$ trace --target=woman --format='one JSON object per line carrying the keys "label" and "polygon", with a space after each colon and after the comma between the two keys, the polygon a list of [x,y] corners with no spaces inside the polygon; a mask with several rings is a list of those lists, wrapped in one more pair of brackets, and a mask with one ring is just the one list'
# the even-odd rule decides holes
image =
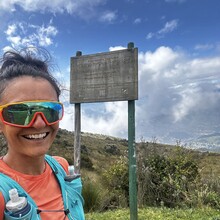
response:
{"label": "woman", "polygon": [[[73,180],[72,190],[73,194],[69,195],[67,201],[63,201],[66,197],[62,194],[69,193],[69,185],[58,178],[45,156],[56,136],[59,126],[59,122],[62,118],[63,114],[63,105],[59,102],[60,90],[56,81],[49,72],[47,61],[37,58],[29,49],[19,52],[7,52],[3,55],[2,64],[0,71],[0,132],[2,132],[7,142],[8,153],[0,158],[0,173],[16,181],[33,201],[35,213],[32,215],[40,219],[45,220],[80,219],[84,219],[82,205],[83,201],[81,197],[81,182],[80,178]],[[4,182],[0,179],[0,220],[7,219],[11,219],[7,216],[12,215],[6,209],[6,202],[3,195],[4,188],[1,184]],[[56,166],[62,166],[61,174],[65,176],[68,171],[68,163],[64,158],[58,157],[54,157]],[[69,204],[76,207],[72,210],[65,204]],[[54,161],[52,157],[51,161]]]}

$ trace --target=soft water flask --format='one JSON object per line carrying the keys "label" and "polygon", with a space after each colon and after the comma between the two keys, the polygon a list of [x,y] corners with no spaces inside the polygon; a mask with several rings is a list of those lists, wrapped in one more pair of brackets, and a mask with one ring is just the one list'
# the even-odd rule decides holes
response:
{"label": "soft water flask", "polygon": [[10,216],[12,216],[19,219],[20,218],[29,220],[28,219],[30,218],[21,218],[26,215],[30,212],[31,208],[30,204],[28,203],[26,198],[24,197],[20,197],[18,194],[17,189],[13,188],[14,189],[9,190],[9,195],[10,199],[6,204],[6,209],[10,212]]}
{"label": "soft water flask", "polygon": [[69,175],[68,174],[65,178],[65,180],[69,182],[81,176],[79,175],[81,174],[76,174],[74,171],[74,167],[75,166],[71,165],[68,167]]}

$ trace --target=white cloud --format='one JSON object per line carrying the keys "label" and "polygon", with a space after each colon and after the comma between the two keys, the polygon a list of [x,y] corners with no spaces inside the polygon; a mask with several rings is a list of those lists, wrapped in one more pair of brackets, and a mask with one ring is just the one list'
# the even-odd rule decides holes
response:
{"label": "white cloud", "polygon": [[144,53],[139,53],[139,78],[140,100],[138,101],[139,111],[137,118],[141,127],[139,131],[143,135],[166,135],[173,130],[180,128],[186,132],[193,134],[203,126],[205,130],[212,128],[220,123],[220,118],[213,114],[213,110],[220,108],[220,92],[219,87],[220,81],[219,77],[220,61],[220,57],[208,58],[196,58],[192,59],[185,54],[167,47],[161,47],[153,52],[148,51]]}
{"label": "white cloud", "polygon": [[154,37],[160,38],[165,36],[164,35],[169,33],[172,32],[177,29],[178,25],[178,23],[179,23],[177,19],[173,19],[173,20],[166,22],[163,28],[154,33],[152,32],[148,33],[146,39],[150,39]]}
{"label": "white cloud", "polygon": [[[155,72],[156,71],[159,75],[160,78],[164,73],[164,71],[167,71],[179,58],[180,60],[181,54],[182,53],[177,53],[172,50],[171,48],[162,46],[162,47],[157,48],[155,52],[153,53],[150,51],[149,51],[145,53],[140,53],[139,56],[139,61],[142,68],[140,70],[140,74],[144,74],[147,70],[153,71],[152,70]],[[152,77],[155,78],[155,75]],[[146,62],[147,60],[147,64]]]}
{"label": "white cloud", "polygon": [[148,32],[146,39],[150,39],[154,37],[155,34],[151,32],[149,34]]}
{"label": "white cloud", "polygon": [[128,121],[127,116],[127,102],[108,102],[103,104],[104,112],[99,110],[98,104],[94,104],[90,104],[90,108],[93,105],[96,107],[96,115],[93,117],[89,116],[91,115],[86,114],[86,111],[83,111],[83,105],[82,108],[82,131],[103,134],[105,134],[113,136],[122,137],[126,136],[128,128],[127,121]]}
{"label": "white cloud", "polygon": [[21,7],[22,8],[26,11],[31,11],[29,12],[38,11],[48,11],[54,13],[64,13],[65,11],[71,14],[84,7],[91,7],[100,3],[100,0],[93,0],[92,2],[88,0],[72,1],[74,0],[53,0],[53,2],[42,0],[11,0],[9,1],[0,1],[0,6],[1,10],[10,11],[15,11],[16,9],[16,5]]}
{"label": "white cloud", "polygon": [[180,120],[181,120],[186,116],[188,115],[191,110],[191,109],[196,108],[197,103],[198,105],[199,98],[199,94],[197,90],[197,88],[189,88],[179,93],[181,97],[181,99],[177,104],[173,106],[173,111],[174,121],[177,122]]}
{"label": "white cloud", "polygon": [[31,0],[12,0],[10,1],[2,1],[0,2],[0,6],[1,10],[10,11],[16,11],[16,6],[20,6],[22,8],[26,11],[45,11],[46,9],[52,12],[63,12],[63,10],[65,10],[70,11],[73,6],[73,4],[69,4],[72,2],[69,0],[65,1],[66,3],[66,5],[64,5],[64,1],[60,0],[54,0],[52,5],[50,1],[38,0],[39,1]]}
{"label": "white cloud", "polygon": [[10,43],[11,42],[12,45],[20,45],[21,43],[21,37],[19,36],[8,36],[7,39]]}
{"label": "white cloud", "polygon": [[133,23],[136,24],[140,24],[142,22],[141,18],[136,18]]}
{"label": "white cloud", "polygon": [[178,24],[178,20],[174,19],[176,20],[172,20],[168,22],[166,22],[165,27],[160,30],[158,32],[159,35],[168,33],[173,31],[177,28]]}
{"label": "white cloud", "polygon": [[[74,105],[65,105],[64,110],[64,116],[61,122],[60,123],[60,128],[65,129],[71,131],[75,130],[74,129]],[[61,101],[62,102],[63,102],[62,98]]]}
{"label": "white cloud", "polygon": [[6,52],[9,51],[14,51],[14,49],[12,47],[8,46],[7,46],[2,49],[4,54]]}
{"label": "white cloud", "polygon": [[[103,134],[118,137],[126,137],[128,129],[128,121],[127,117],[128,113],[127,102],[111,102],[101,103],[85,104],[81,104],[81,130],[84,132]],[[61,101],[65,103],[65,112],[63,120],[60,123],[60,127],[67,130],[74,131],[74,116],[75,108],[74,104],[70,105],[66,102],[70,99],[68,99],[68,95],[66,93],[66,97],[63,93]]]}
{"label": "white cloud", "polygon": [[119,50],[128,49],[122,46],[114,46],[116,47],[111,47],[110,46],[109,51],[115,51]]}
{"label": "white cloud", "polygon": [[107,11],[103,13],[100,17],[100,21],[102,22],[106,22],[111,23],[116,20],[117,16],[117,12],[115,11]]}
{"label": "white cloud", "polygon": [[51,20],[48,25],[44,25],[40,26],[36,25],[31,25],[24,22],[19,22],[9,25],[6,31],[5,32],[8,41],[11,45],[13,47],[17,48],[27,46],[41,46],[45,47],[49,46],[53,44],[53,39],[58,33],[58,29],[54,26],[53,25]]}
{"label": "white cloud", "polygon": [[[8,13],[13,12],[13,13],[20,8],[27,12],[39,12],[43,13],[60,14],[66,13],[77,16],[83,19],[87,20],[91,18],[92,17],[99,17],[99,12],[97,8],[100,4],[104,4],[106,0],[82,0],[78,1],[74,0],[55,0],[51,1],[39,0],[14,0],[6,1],[2,0],[1,2],[0,0],[0,14],[1,12]],[[113,20],[113,14],[108,13],[107,17],[104,19]]]}
{"label": "white cloud", "polygon": [[78,1],[74,0],[53,0],[52,2],[43,0],[12,0],[8,1],[0,1],[0,13],[2,14],[4,13],[8,15],[12,15],[21,9],[27,12],[31,12],[50,13],[54,15],[67,13],[69,14],[88,21],[91,19],[96,19],[101,22],[105,22],[112,23],[117,19],[117,11],[104,11],[98,6],[104,5],[107,0],[82,0]]}
{"label": "white cloud", "polygon": [[214,48],[214,45],[212,44],[198,44],[195,46],[195,50],[209,50]]}
{"label": "white cloud", "polygon": [[46,27],[44,27],[44,25],[40,27],[37,27],[37,34],[40,47],[41,46],[48,46],[52,44],[53,42],[51,37],[52,37],[56,36],[58,32],[57,28],[51,25],[49,25]]}
{"label": "white cloud", "polygon": [[9,25],[8,28],[5,33],[9,36],[13,35],[14,34],[15,34],[17,27],[15,24],[11,24],[13,25]]}

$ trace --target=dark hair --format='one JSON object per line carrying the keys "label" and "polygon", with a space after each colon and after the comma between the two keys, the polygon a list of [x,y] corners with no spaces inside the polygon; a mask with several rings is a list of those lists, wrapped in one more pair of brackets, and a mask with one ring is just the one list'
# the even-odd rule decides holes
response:
{"label": "dark hair", "polygon": [[10,81],[18,77],[27,76],[35,77],[40,78],[46,79],[54,88],[57,94],[57,98],[59,98],[61,91],[56,80],[51,74],[49,71],[49,66],[48,64],[51,57],[49,53],[45,50],[40,48],[27,48],[20,51],[8,51],[4,53],[2,58],[0,61],[1,65],[0,70],[0,97]]}

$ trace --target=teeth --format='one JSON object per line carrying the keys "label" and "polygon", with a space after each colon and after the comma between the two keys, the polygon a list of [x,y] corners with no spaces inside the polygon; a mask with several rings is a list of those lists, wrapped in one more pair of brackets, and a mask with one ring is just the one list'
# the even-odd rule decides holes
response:
{"label": "teeth", "polygon": [[47,134],[45,133],[41,133],[43,134],[36,134],[26,135],[25,137],[29,139],[41,139],[45,137],[46,137]]}

